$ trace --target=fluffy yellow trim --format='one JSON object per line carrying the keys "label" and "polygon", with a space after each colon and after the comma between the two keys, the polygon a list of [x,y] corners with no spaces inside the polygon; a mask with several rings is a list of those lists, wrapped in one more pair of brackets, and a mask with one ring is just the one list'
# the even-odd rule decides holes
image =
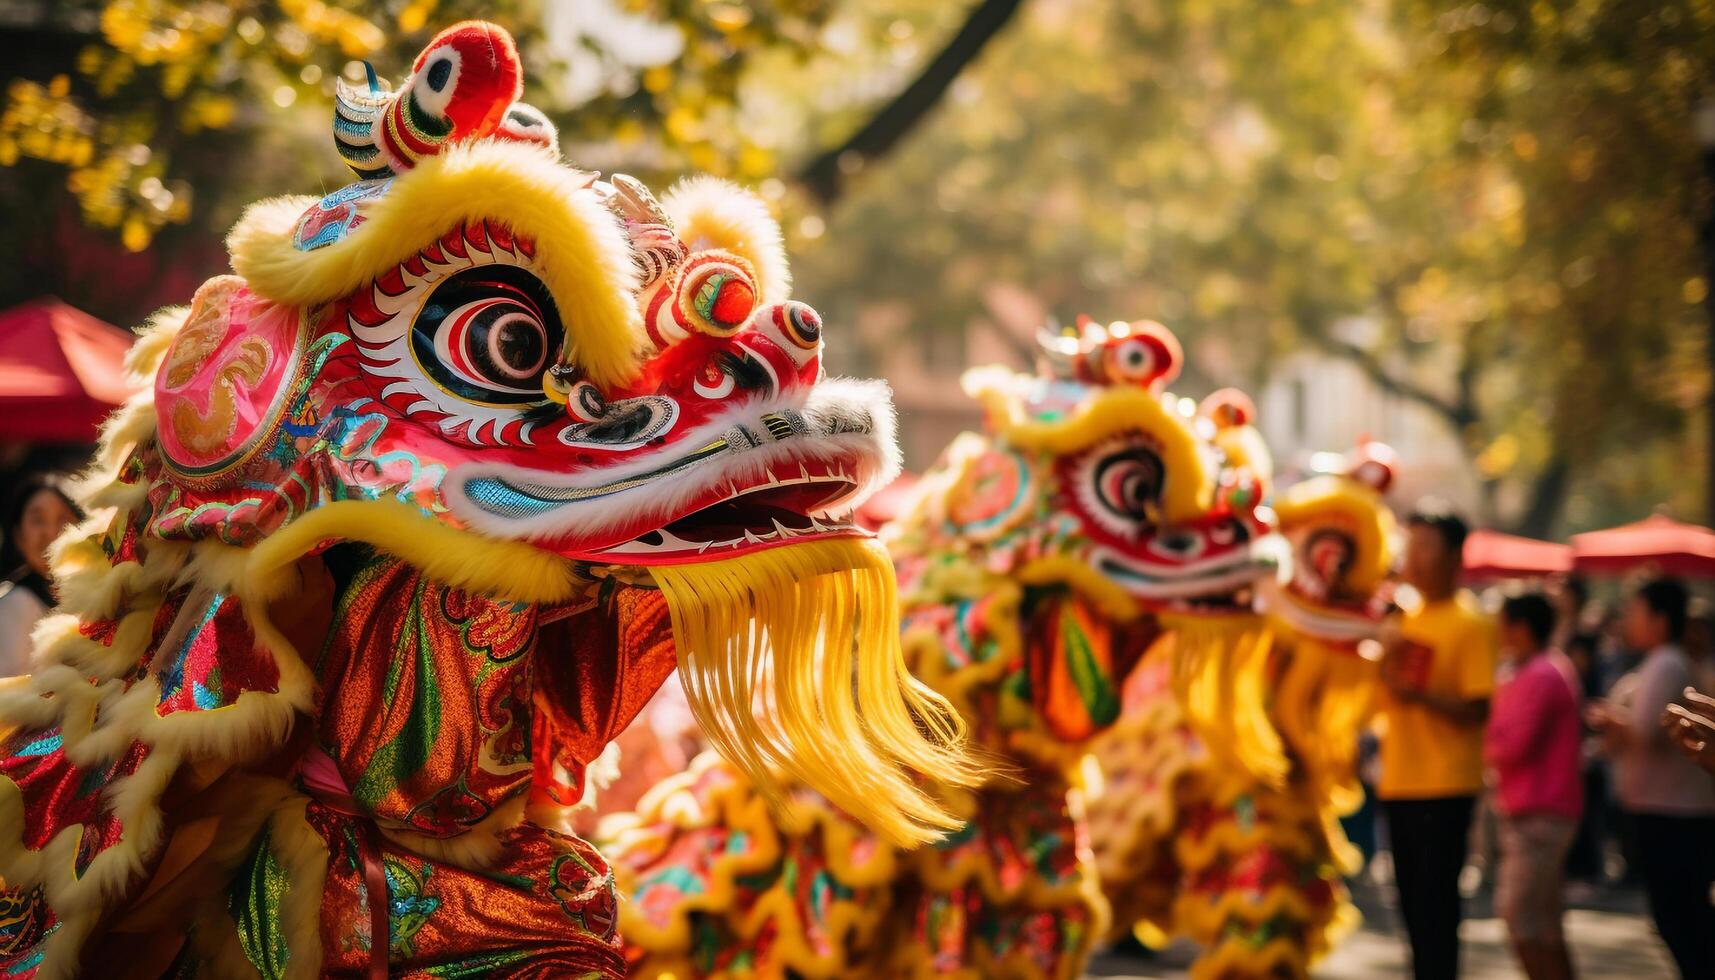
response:
{"label": "fluffy yellow trim", "polygon": [[99,437],[99,442],[91,468],[93,473],[115,474],[134,448],[153,438],[156,432],[156,417],[152,387],[133,396],[104,422]]}
{"label": "fluffy yellow trim", "polygon": [[[886,890],[868,891],[889,884],[897,873],[895,851],[884,845],[864,849],[865,863],[855,864],[857,825],[824,805],[804,807],[800,828],[789,831],[774,819],[767,803],[744,777],[712,752],[695,758],[687,771],[669,778],[646,793],[636,814],[615,815],[602,822],[601,849],[609,857],[622,894],[631,894],[636,867],[654,862],[675,837],[712,829],[722,839],[729,833],[744,834],[745,850],[720,850],[707,868],[707,888],[674,905],[666,922],[657,926],[627,901],[620,906],[621,930],[627,944],[647,954],[630,972],[632,976],[665,976],[692,951],[695,917],[714,917],[740,941],[754,940],[771,923],[774,927],[767,967],[788,968],[810,979],[851,976],[856,966],[849,960],[872,945],[873,931],[888,902]],[[782,869],[785,833],[805,839],[793,847],[811,846],[827,859],[829,872],[850,894],[831,893],[825,913],[818,913],[818,926],[841,939],[818,950],[805,935],[791,880],[777,882],[759,897],[743,899],[739,879]],[[708,780],[710,770],[725,773],[726,781]]]}
{"label": "fluffy yellow trim", "polygon": [[1131,386],[1102,389],[1064,418],[1045,420],[1025,415],[1020,384],[1036,383],[1003,368],[991,367],[968,370],[961,380],[966,392],[982,404],[991,428],[1013,447],[1060,456],[1070,455],[1123,433],[1140,432],[1155,440],[1164,470],[1161,504],[1163,521],[1190,521],[1206,513],[1212,503],[1214,486],[1209,462],[1187,420],[1175,414],[1159,398],[1142,388]]}
{"label": "fluffy yellow trim", "polygon": [[[60,919],[60,927],[43,940],[44,956],[37,976],[58,978],[75,976],[82,944],[100,917],[105,899],[115,896],[142,871],[144,856],[153,853],[162,835],[161,815],[155,804],[175,768],[175,761],[161,755],[148,757],[131,776],[115,781],[108,789],[109,804],[127,829],[121,842],[92,857],[81,878],[70,874],[84,829],[82,825],[69,826],[57,834],[39,851],[11,842],[7,848],[6,884],[25,891],[40,883],[48,901]],[[13,782],[0,783],[0,841],[20,842],[24,813],[22,796]]]}
{"label": "fluffy yellow trim", "polygon": [[168,306],[154,313],[137,332],[137,337],[124,360],[124,367],[129,381],[138,387],[152,390],[156,374],[168,348],[189,316],[190,308],[186,306]]}
{"label": "fluffy yellow trim", "polygon": [[1135,619],[1143,613],[1138,601],[1112,580],[1086,563],[1067,557],[1050,557],[1033,560],[1017,572],[1017,580],[1026,585],[1064,584],[1088,598],[1109,618],[1123,622]]}
{"label": "fluffy yellow trim", "polygon": [[1249,470],[1265,490],[1271,483],[1274,470],[1272,456],[1259,430],[1250,425],[1236,425],[1219,429],[1213,439],[1232,464]]}
{"label": "fluffy yellow trim", "polygon": [[666,196],[661,205],[673,220],[678,236],[694,250],[717,248],[736,253],[750,262],[758,278],[758,294],[762,303],[782,302],[790,296],[791,276],[779,225],[762,199],[737,185],[711,177],[693,177],[679,182]]}
{"label": "fluffy yellow trim", "polygon": [[582,590],[569,562],[542,549],[520,542],[496,539],[456,529],[402,502],[345,500],[323,505],[288,523],[250,550],[242,593],[248,598],[273,598],[292,581],[278,574],[322,544],[343,541],[364,543],[402,559],[430,579],[457,588],[491,594],[505,600],[532,603],[553,603],[568,600]]}
{"label": "fluffy yellow trim", "polygon": [[[965,889],[974,889],[988,904],[1019,909],[1054,909],[1085,903],[1099,877],[1092,857],[1086,853],[1079,856],[1077,874],[1055,885],[1040,875],[1029,875],[1013,881],[1003,881],[990,855],[963,850],[952,857],[936,848],[920,848],[903,856],[914,868],[918,879],[931,891],[946,894],[963,894]],[[1054,793],[1071,794],[1069,787],[1051,787],[1033,783],[1015,794],[994,788],[976,793],[979,806],[1016,808],[1031,805],[1022,801],[1030,797],[1043,798],[1043,805],[1051,805]]]}
{"label": "fluffy yellow trim", "polygon": [[248,210],[227,238],[234,268],[256,293],[283,304],[303,306],[342,298],[406,260],[464,221],[493,220],[534,242],[541,278],[555,301],[568,334],[569,357],[597,384],[621,384],[635,375],[645,336],[635,300],[636,273],[621,225],[586,185],[586,176],[562,165],[550,153],[511,142],[480,141],[446,150],[398,177],[385,195],[363,207],[364,222],[338,242],[305,253],[291,244],[293,226],[310,199],[294,198],[262,202]]}
{"label": "fluffy yellow trim", "polygon": [[1236,977],[1265,977],[1283,980],[1307,980],[1309,959],[1305,951],[1292,938],[1280,937],[1269,940],[1259,947],[1253,947],[1246,937],[1235,937],[1218,941],[1217,945],[1194,962],[1190,972],[1191,980],[1229,980]]}
{"label": "fluffy yellow trim", "polygon": [[1324,523],[1334,524],[1352,536],[1357,550],[1347,580],[1348,586],[1359,593],[1369,593],[1385,579],[1392,565],[1392,540],[1395,534],[1395,518],[1375,489],[1354,480],[1340,476],[1326,475],[1296,484],[1277,496],[1274,505],[1283,533]]}

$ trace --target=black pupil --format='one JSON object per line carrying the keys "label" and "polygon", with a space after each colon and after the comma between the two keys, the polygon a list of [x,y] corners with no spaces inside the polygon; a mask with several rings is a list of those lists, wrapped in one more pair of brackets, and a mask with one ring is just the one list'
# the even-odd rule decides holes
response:
{"label": "black pupil", "polygon": [[584,385],[581,390],[579,396],[581,406],[587,415],[594,417],[598,417],[605,413],[606,407],[604,400],[598,391],[592,385]]}
{"label": "black pupil", "polygon": [[441,58],[434,61],[429,67],[426,80],[432,90],[438,92],[445,86],[450,76],[452,65],[451,61],[445,58]]}
{"label": "black pupil", "polygon": [[508,381],[515,380],[516,376],[529,372],[542,363],[545,345],[543,336],[533,322],[513,318],[502,321],[492,329],[499,332],[494,347],[511,377],[499,379]]}
{"label": "black pupil", "polygon": [[[488,265],[463,270],[437,283],[413,325],[412,345],[418,360],[437,384],[460,397],[474,402],[530,404],[544,400],[540,375],[560,342],[562,331],[553,300],[539,280],[529,272],[516,266]],[[474,304],[487,303],[473,315],[455,345],[469,363],[469,379],[440,362],[435,343],[443,330],[456,329],[456,314]]]}

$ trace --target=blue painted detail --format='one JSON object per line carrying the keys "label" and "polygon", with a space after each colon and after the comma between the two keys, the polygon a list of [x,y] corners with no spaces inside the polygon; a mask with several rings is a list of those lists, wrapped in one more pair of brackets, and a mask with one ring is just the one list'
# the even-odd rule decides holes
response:
{"label": "blue painted detail", "polygon": [[[360,203],[382,197],[391,186],[392,178],[357,181],[326,195],[300,218],[292,236],[293,246],[300,251],[311,251],[334,243],[346,237],[361,221]],[[335,216],[319,222],[310,219],[336,212]]]}
{"label": "blue painted detail", "polygon": [[157,704],[163,704],[184,687],[184,673],[190,649],[199,634],[214,618],[228,597],[217,593],[204,611],[198,623],[188,631],[158,675],[161,693]]}
{"label": "blue painted detail", "polygon": [[194,682],[192,686],[192,699],[199,709],[210,710],[221,706],[221,701],[219,693],[201,682]]}
{"label": "blue painted detail", "polygon": [[38,967],[45,957],[45,953],[39,945],[35,950],[8,966],[5,972],[7,976],[23,975],[31,973]]}
{"label": "blue painted detail", "polygon": [[55,734],[36,739],[24,745],[15,752],[16,756],[44,756],[59,750],[62,745],[62,735],[56,732]]}
{"label": "blue painted detail", "polygon": [[538,515],[561,507],[564,502],[546,500],[520,492],[500,481],[489,478],[478,478],[470,481],[466,486],[466,492],[474,502],[490,512],[513,518]]}

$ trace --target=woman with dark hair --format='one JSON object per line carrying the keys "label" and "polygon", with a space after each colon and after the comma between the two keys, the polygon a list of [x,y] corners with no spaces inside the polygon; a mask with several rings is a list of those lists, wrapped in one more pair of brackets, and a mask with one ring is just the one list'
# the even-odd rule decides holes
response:
{"label": "woman with dark hair", "polygon": [[0,516],[0,532],[5,536],[0,545],[0,569],[9,575],[0,586],[0,678],[28,673],[32,629],[55,603],[52,578],[47,559],[47,548],[65,527],[79,519],[81,514],[57,475],[43,473],[26,476],[15,488]]}

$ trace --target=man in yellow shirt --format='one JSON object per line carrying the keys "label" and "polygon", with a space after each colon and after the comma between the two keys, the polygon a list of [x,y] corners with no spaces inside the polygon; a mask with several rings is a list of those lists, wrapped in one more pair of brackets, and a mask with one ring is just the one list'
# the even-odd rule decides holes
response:
{"label": "man in yellow shirt", "polygon": [[1400,910],[1407,928],[1416,980],[1451,980],[1457,976],[1461,903],[1458,887],[1475,801],[1483,786],[1483,738],[1497,661],[1495,629],[1470,595],[1456,590],[1467,525],[1445,508],[1422,506],[1410,516],[1402,575],[1418,594],[1384,636],[1380,674],[1384,687],[1380,705],[1382,774],[1376,791],[1388,824]]}

